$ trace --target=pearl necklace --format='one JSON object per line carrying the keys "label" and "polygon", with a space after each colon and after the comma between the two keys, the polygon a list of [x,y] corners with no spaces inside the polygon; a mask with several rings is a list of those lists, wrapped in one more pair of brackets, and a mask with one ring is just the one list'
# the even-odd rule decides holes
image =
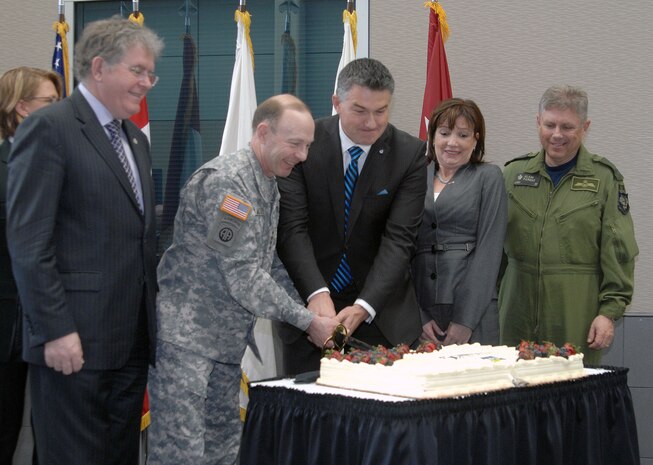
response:
{"label": "pearl necklace", "polygon": [[440,176],[439,172],[436,172],[436,176],[439,181],[444,185],[454,184],[453,183],[455,182],[451,179],[449,180],[445,180]]}

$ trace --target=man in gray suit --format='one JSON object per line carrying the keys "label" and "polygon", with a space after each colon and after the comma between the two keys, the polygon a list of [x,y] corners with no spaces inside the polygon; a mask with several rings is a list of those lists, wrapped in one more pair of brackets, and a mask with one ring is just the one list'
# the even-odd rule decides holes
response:
{"label": "man in gray suit", "polygon": [[148,29],[117,17],[88,25],[75,47],[75,73],[81,84],[70,97],[30,116],[17,129],[9,163],[7,236],[15,277],[24,309],[24,358],[30,365],[33,418],[39,461],[48,464],[138,464],[140,415],[147,378],[148,361],[153,362],[156,337],[155,295],[156,279],[154,200],[149,147],[145,135],[127,119],[140,110],[140,101],[157,81],[153,68],[164,44]]}
{"label": "man in gray suit", "polygon": [[[388,69],[377,60],[363,58],[351,62],[341,71],[332,101],[338,115],[316,121],[315,140],[310,149],[308,160],[296,166],[290,176],[279,180],[281,195],[278,248],[279,255],[302,298],[308,302],[308,308],[319,315],[336,317],[358,338],[372,344],[395,345],[399,343],[412,344],[421,334],[421,323],[409,270],[410,260],[415,249],[416,232],[421,220],[426,184],[425,143],[388,123],[394,81]],[[321,352],[307,342],[296,329],[284,325],[279,329],[284,345],[284,362],[286,374],[291,374],[318,369]]]}

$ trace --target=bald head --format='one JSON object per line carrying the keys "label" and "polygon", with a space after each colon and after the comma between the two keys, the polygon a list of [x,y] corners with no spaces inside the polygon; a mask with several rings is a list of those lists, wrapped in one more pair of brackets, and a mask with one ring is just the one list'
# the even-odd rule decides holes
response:
{"label": "bald head", "polygon": [[266,176],[287,177],[295,165],[307,159],[308,149],[313,140],[315,126],[310,110],[300,99],[292,95],[283,94],[269,98],[258,107],[253,118],[253,134],[251,146]]}

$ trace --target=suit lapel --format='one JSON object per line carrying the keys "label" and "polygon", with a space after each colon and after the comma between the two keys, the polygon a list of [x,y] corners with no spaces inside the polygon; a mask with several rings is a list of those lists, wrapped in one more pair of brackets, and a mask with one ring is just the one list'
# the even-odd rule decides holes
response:
{"label": "suit lapel", "polygon": [[324,144],[325,150],[324,156],[325,160],[325,172],[328,177],[329,194],[339,234],[344,238],[344,173],[342,149],[339,133],[338,116],[332,118],[327,126],[328,142]]}
{"label": "suit lapel", "polygon": [[350,235],[362,210],[366,193],[368,193],[382,166],[389,155],[389,147],[387,142],[390,125],[376,143],[372,145],[359,176],[354,192],[350,214],[350,224],[347,236]]}
{"label": "suit lapel", "polygon": [[434,213],[434,207],[435,209],[434,193],[435,162],[430,162],[427,167],[427,174],[426,178],[427,190],[426,189],[427,194],[425,197],[425,206],[424,204],[425,211],[429,211],[433,210]]}
{"label": "suit lapel", "polygon": [[118,180],[123,189],[130,199],[134,207],[138,211],[138,204],[124,169],[104,129],[100,124],[94,112],[80,91],[76,90],[71,97],[76,116],[81,125],[81,130],[87,139],[94,147],[99,155],[109,167]]}

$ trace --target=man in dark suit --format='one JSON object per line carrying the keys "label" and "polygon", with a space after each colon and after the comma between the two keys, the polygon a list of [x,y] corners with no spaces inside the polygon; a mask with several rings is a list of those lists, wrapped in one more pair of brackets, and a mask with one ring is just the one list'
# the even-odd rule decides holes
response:
{"label": "man in dark suit", "polygon": [[[22,349],[21,326],[22,317],[6,239],[6,198],[9,154],[16,128],[31,113],[61,99],[62,85],[59,75],[52,71],[23,66],[8,70],[0,78],[0,137],[2,141],[0,148],[0,465],[10,465],[16,448],[22,423],[27,371],[27,365],[21,358]],[[38,463],[34,453],[32,463]]]}
{"label": "man in dark suit", "polygon": [[[388,124],[394,81],[388,69],[377,60],[362,58],[350,63],[339,73],[336,94],[331,98],[338,115],[317,121],[314,141],[306,161],[296,166],[289,177],[277,180],[282,196],[278,238],[278,253],[302,298],[308,302],[308,308],[316,314],[337,317],[354,336],[371,344],[395,345],[399,343],[414,343],[421,333],[421,323],[409,270],[409,264],[414,251],[417,229],[421,220],[426,181],[425,145],[422,141]],[[289,374],[318,369],[321,353],[294,329],[283,324],[279,329],[283,345],[284,370]]]}
{"label": "man in dark suit", "polygon": [[81,84],[70,97],[30,116],[17,129],[9,162],[7,235],[14,273],[24,311],[23,356],[30,365],[30,380],[35,434],[40,462],[47,464],[138,464],[140,416],[149,363],[154,361],[156,272],[154,207],[148,139],[127,119],[139,110],[141,100],[157,81],[153,67],[164,45],[152,31],[117,17],[88,25],[75,47],[75,73]]}

